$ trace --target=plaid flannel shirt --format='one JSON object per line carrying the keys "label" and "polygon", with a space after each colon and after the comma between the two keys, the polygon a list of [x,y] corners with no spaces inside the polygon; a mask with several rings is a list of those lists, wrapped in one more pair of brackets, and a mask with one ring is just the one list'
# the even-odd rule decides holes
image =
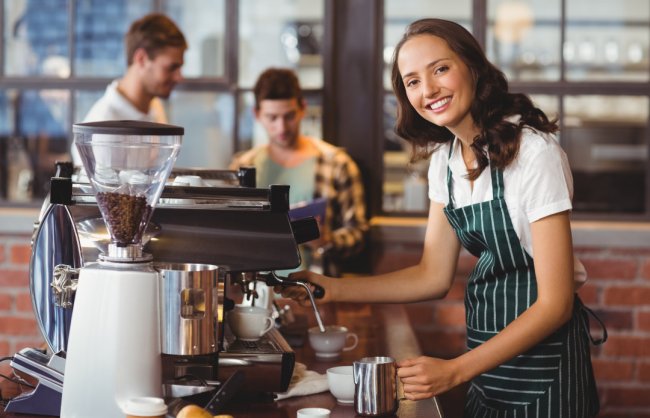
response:
{"label": "plaid flannel shirt", "polygon": [[[348,154],[341,148],[336,147],[321,140],[307,137],[314,143],[319,153],[316,161],[314,181],[314,198],[326,198],[328,202],[324,221],[321,226],[321,234],[330,245],[329,254],[340,260],[359,253],[364,246],[366,236],[369,226],[366,216],[363,185],[358,167]],[[237,169],[243,166],[253,166],[257,155],[268,146],[260,145],[250,150],[241,152],[235,155],[229,169]]]}

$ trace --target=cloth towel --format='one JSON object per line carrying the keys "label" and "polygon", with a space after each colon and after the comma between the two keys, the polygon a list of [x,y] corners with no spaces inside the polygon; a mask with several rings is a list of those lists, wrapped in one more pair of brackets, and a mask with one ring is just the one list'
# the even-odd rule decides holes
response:
{"label": "cloth towel", "polygon": [[317,372],[311,370],[307,370],[307,365],[300,363],[296,363],[294,369],[292,377],[287,391],[282,393],[276,393],[276,400],[280,400],[296,396],[303,396],[323,392],[329,389],[329,386],[326,374],[320,374]]}

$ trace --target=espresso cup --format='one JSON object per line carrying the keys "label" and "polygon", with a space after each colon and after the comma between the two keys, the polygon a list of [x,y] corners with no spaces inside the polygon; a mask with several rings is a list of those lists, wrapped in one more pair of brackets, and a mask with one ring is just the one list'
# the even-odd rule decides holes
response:
{"label": "espresso cup", "polygon": [[239,340],[246,341],[257,341],[267,332],[274,327],[275,322],[271,316],[271,311],[264,308],[252,306],[236,305],[234,309],[228,312],[227,317],[227,321],[231,331]]}
{"label": "espresso cup", "polygon": [[[339,357],[342,351],[347,351],[352,350],[358,345],[358,338],[356,334],[348,331],[347,327],[335,325],[325,326],[325,331],[321,332],[319,327],[313,327],[308,330],[308,336],[310,344],[314,350],[317,358],[326,359],[331,359]],[[350,341],[349,345],[345,344]]]}

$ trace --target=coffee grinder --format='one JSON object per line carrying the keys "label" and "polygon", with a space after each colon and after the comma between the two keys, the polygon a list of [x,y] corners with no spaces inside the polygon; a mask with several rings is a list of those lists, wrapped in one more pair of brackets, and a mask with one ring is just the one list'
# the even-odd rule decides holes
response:
{"label": "coffee grinder", "polygon": [[184,131],[182,127],[135,121],[109,121],[73,125],[74,140],[90,183],[94,190],[97,204],[111,238],[107,254],[101,254],[97,262],[87,264],[80,269],[69,336],[62,401],[61,418],[81,417],[112,418],[121,415],[120,406],[130,398],[144,396],[162,396],[161,368],[160,303],[159,297],[161,276],[152,263],[152,256],[142,252],[142,237],[179,151]]}

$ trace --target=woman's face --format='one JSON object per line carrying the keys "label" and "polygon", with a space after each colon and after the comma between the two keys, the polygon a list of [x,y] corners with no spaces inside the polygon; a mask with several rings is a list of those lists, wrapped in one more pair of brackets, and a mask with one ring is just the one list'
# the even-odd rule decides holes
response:
{"label": "woman's face", "polygon": [[423,118],[439,126],[446,127],[455,134],[460,136],[464,133],[472,133],[474,124],[470,114],[470,107],[475,95],[474,81],[469,69],[459,56],[450,49],[446,41],[436,36],[430,35],[418,35],[405,42],[399,52],[397,63],[409,102]]}

